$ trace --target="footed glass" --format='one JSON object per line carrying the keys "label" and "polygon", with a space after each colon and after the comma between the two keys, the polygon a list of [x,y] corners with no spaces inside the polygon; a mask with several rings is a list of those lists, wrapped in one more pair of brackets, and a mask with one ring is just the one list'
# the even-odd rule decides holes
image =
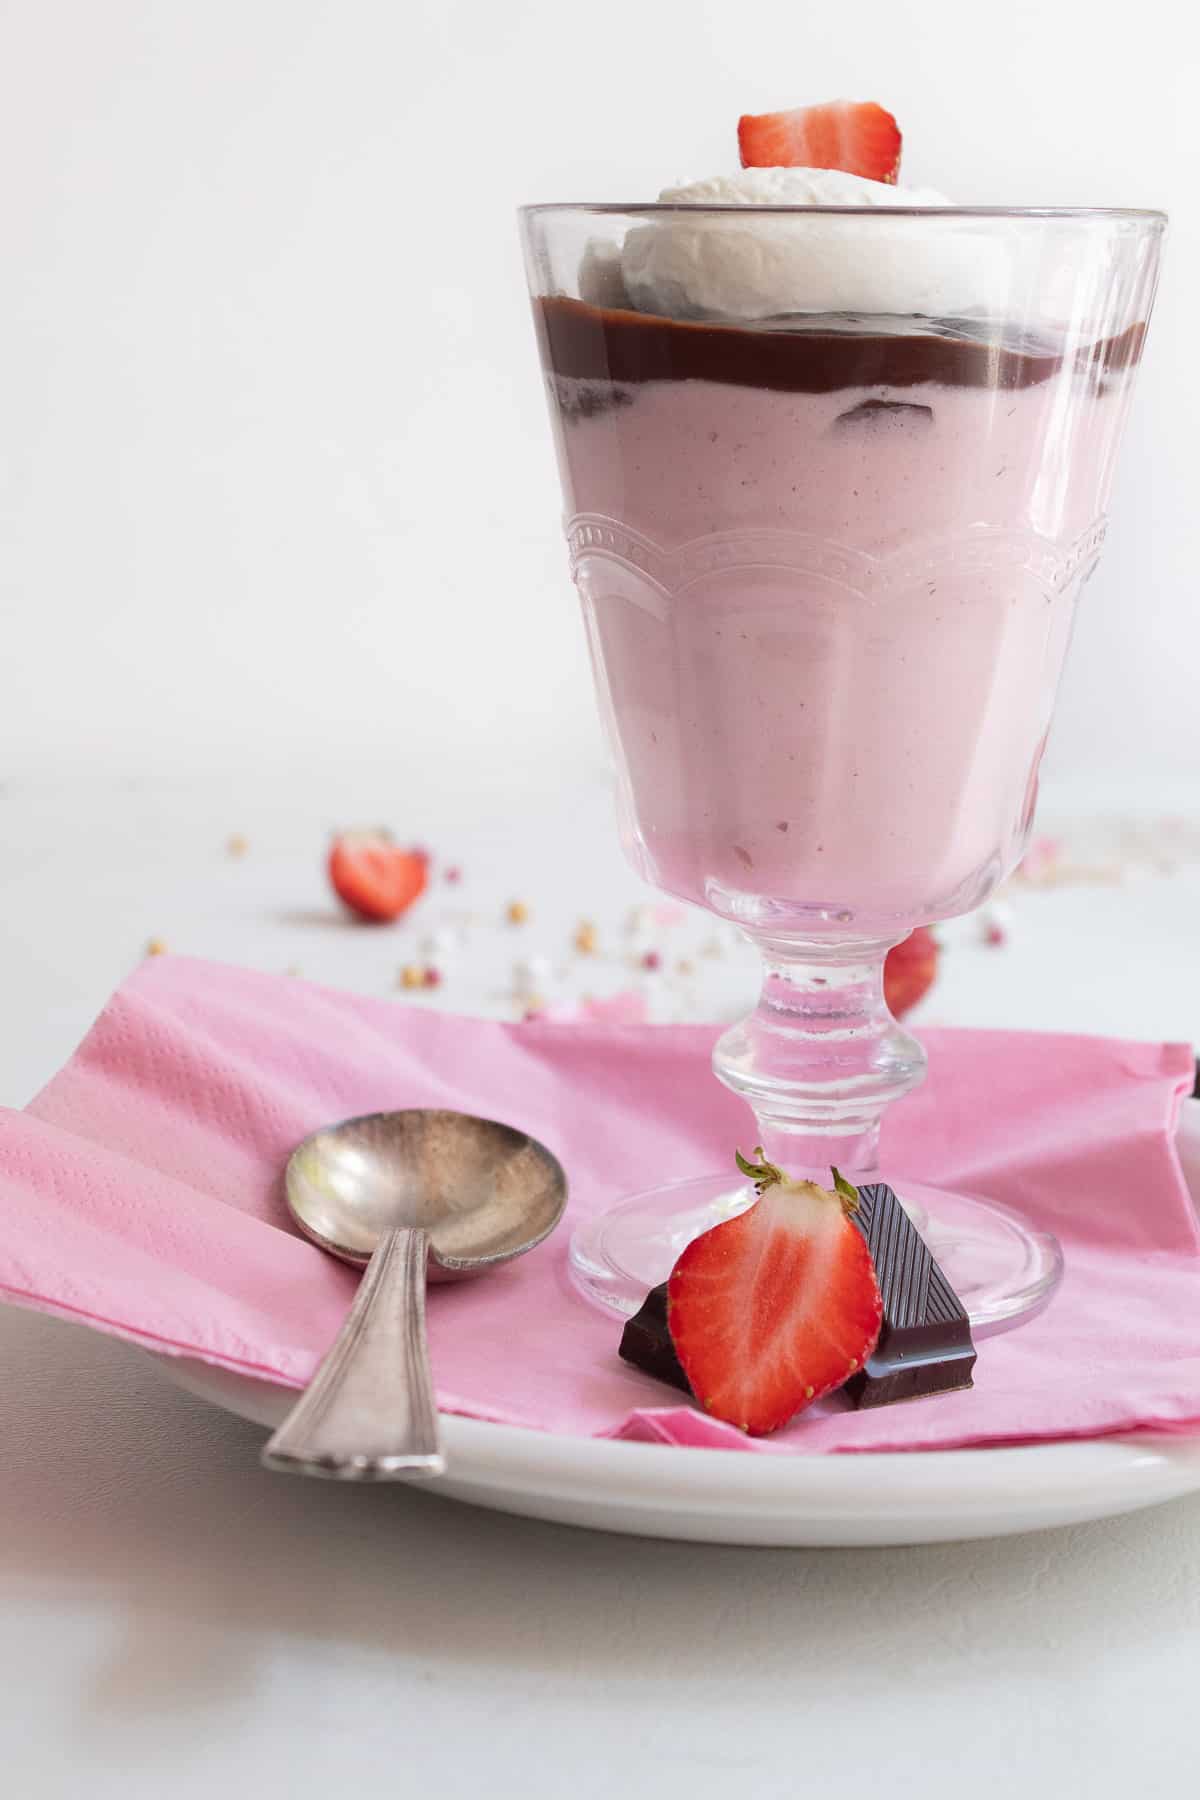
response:
{"label": "footed glass", "polygon": [[[1079,595],[1099,556],[1112,473],[1153,299],[1164,218],[1132,211],[657,207],[528,207],[521,226],[565,501],[567,542],[618,782],[621,843],[646,880],[739,925],[763,957],[759,1006],[718,1041],[713,1073],[752,1108],[744,1140],[793,1174],[888,1179],[879,1133],[886,1108],[923,1079],[924,1051],[887,1011],[883,959],[913,929],[976,908],[1019,861],[1034,817],[1040,766]],[[1046,1302],[1062,1271],[1058,1244],[982,1194],[937,1193],[895,1182],[980,1331],[1012,1325]],[[694,1235],[751,1203],[754,1192],[725,1171],[632,1197],[574,1233],[571,1272],[586,1295],[620,1313],[634,1310]]]}

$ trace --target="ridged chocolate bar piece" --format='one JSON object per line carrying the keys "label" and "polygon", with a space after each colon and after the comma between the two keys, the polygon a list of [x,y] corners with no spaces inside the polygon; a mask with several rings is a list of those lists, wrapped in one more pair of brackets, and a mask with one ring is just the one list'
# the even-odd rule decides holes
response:
{"label": "ridged chocolate bar piece", "polygon": [[859,1188],[859,1206],[853,1217],[869,1245],[883,1301],[884,1317],[878,1343],[862,1371],[852,1377],[843,1390],[854,1405],[862,1409],[972,1387],[976,1354],[965,1309],[890,1186],[874,1184]]}

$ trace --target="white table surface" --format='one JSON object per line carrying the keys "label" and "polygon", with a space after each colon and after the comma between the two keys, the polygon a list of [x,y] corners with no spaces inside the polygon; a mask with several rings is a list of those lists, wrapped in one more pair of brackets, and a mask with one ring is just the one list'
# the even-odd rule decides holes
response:
{"label": "white table surface", "polygon": [[[844,1796],[877,1786],[902,1796],[1183,1795],[1197,1791],[1193,1701],[1200,1644],[1200,1497],[1100,1525],[990,1543],[872,1552],[743,1551],[617,1539],[473,1511],[406,1489],[355,1491],[270,1477],[257,1467],[258,1431],[184,1396],[120,1343],[0,1307],[0,1792],[15,1799],[349,1794],[370,1783],[388,1794],[651,1795]],[[0,792],[4,909],[0,924],[0,1102],[20,1106],[67,1055],[106,996],[155,935],[174,948],[385,993],[435,917],[452,904],[483,919],[434,1000],[461,1010],[502,1008],[510,958],[531,947],[557,955],[578,917],[597,919],[606,946],[641,889],[620,865],[600,784],[526,805],[518,842],[499,775],[448,798],[368,774],[322,771],[272,791],[190,782]],[[1006,948],[986,950],[970,920],[950,928],[942,981],[919,1018],[1200,1039],[1200,872],[1194,864],[1169,876],[1021,894]],[[344,928],[328,908],[319,862],[330,825],[385,818],[464,867],[461,889],[436,888],[420,920],[383,933]],[[752,964],[731,951],[706,965],[692,1007],[717,1017],[749,1002]],[[509,897],[530,903],[532,923],[509,937],[490,922]],[[631,981],[617,960],[575,974],[596,991]],[[674,929],[673,957],[707,930],[700,919]],[[233,831],[250,839],[241,859],[223,849]],[[684,1004],[659,982],[658,1007]]]}

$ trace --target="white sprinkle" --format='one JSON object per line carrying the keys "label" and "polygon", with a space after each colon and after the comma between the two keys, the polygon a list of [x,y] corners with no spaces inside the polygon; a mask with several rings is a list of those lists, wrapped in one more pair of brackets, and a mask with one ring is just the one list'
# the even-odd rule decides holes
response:
{"label": "white sprinkle", "polygon": [[535,953],[517,960],[513,965],[513,981],[514,991],[520,995],[530,995],[550,981],[553,971],[553,965],[549,957],[540,953]]}

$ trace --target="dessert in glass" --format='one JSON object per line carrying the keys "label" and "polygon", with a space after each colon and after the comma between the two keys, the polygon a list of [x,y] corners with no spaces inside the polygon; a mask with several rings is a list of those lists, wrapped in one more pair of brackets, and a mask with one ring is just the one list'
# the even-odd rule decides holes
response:
{"label": "dessert in glass", "polygon": [[[739,926],[760,951],[765,975],[758,1007],[717,1042],[713,1072],[752,1107],[764,1156],[789,1171],[827,1181],[833,1164],[855,1183],[877,1179],[883,1112],[923,1078],[925,1054],[884,1003],[884,956],[915,928],[975,909],[1020,860],[1034,816],[1039,770],[1078,598],[1098,559],[1117,448],[1149,319],[1165,219],[1134,210],[957,208],[932,195],[833,170],[769,166],[667,192],[656,205],[533,205],[521,213],[527,267],[565,499],[566,535],[618,785],[621,843],[646,880]],[[979,1331],[1009,1326],[1045,1302],[1062,1269],[1057,1244],[981,1194],[946,1194],[895,1181]],[[571,1274],[591,1299],[631,1313],[693,1238],[754,1200],[754,1191],[718,1174],[626,1199],[574,1234]]]}

